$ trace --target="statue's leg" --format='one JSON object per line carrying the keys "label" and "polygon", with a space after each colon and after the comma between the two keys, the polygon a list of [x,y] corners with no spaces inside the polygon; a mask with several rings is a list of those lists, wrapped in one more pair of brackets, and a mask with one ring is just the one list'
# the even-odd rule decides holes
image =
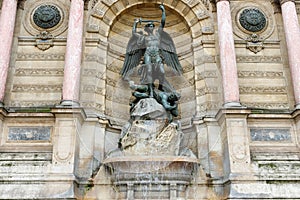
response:
{"label": "statue's leg", "polygon": [[158,55],[156,60],[158,64],[158,69],[156,71],[159,82],[159,86],[158,89],[162,91],[164,91],[165,76],[165,72],[164,65],[162,62],[162,60],[160,56],[159,57]]}
{"label": "statue's leg", "polygon": [[152,98],[153,96],[153,71],[152,67],[151,58],[149,55],[145,54],[144,62],[145,62],[147,72],[146,75],[146,80],[144,80],[147,85],[148,85],[149,91],[149,97]]}

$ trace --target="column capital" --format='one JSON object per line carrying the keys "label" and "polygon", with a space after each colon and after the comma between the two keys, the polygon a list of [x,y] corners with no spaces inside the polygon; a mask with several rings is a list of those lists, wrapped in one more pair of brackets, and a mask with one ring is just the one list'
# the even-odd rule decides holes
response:
{"label": "column capital", "polygon": [[295,3],[295,0],[279,0],[279,1],[281,5],[287,2],[291,2]]}
{"label": "column capital", "polygon": [[216,3],[223,1],[227,1],[230,2],[230,0],[215,0]]}

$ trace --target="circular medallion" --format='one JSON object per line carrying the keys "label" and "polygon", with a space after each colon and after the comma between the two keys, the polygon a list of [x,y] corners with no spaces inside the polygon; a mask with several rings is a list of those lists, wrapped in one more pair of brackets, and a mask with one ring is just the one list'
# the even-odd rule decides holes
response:
{"label": "circular medallion", "polygon": [[255,8],[247,8],[242,11],[239,18],[239,21],[242,27],[248,31],[254,32],[258,32],[262,30],[266,27],[266,18],[265,16],[259,9]]}
{"label": "circular medallion", "polygon": [[61,19],[61,15],[57,7],[53,5],[40,5],[35,11],[33,15],[33,20],[35,24],[39,27],[44,29],[48,29],[53,27],[57,25],[60,21]]}

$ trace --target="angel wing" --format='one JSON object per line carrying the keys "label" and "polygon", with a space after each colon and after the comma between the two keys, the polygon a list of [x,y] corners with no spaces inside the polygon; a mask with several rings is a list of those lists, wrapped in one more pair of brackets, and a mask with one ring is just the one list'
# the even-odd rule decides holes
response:
{"label": "angel wing", "polygon": [[124,63],[120,73],[121,74],[123,78],[126,78],[134,68],[138,66],[145,52],[145,47],[142,36],[143,37],[145,37],[141,34],[140,36],[134,35],[130,38],[128,43],[127,45]]}
{"label": "angel wing", "polygon": [[160,33],[161,35],[161,40],[160,47],[161,51],[165,64],[174,69],[177,74],[177,75],[181,75],[183,71],[182,67],[180,63],[177,55],[175,46],[173,41],[170,35],[166,32],[162,30]]}

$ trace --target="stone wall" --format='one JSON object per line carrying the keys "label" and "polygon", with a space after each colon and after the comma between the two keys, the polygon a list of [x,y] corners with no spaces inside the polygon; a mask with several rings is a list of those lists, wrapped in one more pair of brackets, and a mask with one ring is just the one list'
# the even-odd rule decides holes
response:
{"label": "stone wall", "polygon": [[[117,199],[125,199],[129,191],[136,190],[138,195],[142,195],[141,185],[133,185],[118,191],[111,182],[111,174],[104,164],[107,154],[117,148],[122,127],[129,119],[129,103],[131,92],[127,82],[123,81],[119,73],[122,67],[127,43],[131,34],[133,20],[140,17],[147,19],[160,20],[159,2],[153,1],[125,0],[95,0],[85,1],[83,50],[80,81],[80,107],[61,106],[70,4],[69,0],[28,0],[18,2],[17,14],[4,101],[4,106],[0,108],[0,199]],[[180,148],[188,147],[196,156],[200,163],[188,188],[163,185],[162,196],[166,199],[176,198],[189,199],[250,199],[299,198],[300,178],[299,145],[300,135],[299,110],[294,107],[296,103],[292,80],[281,10],[279,2],[266,0],[246,1],[230,0],[230,5],[238,76],[240,107],[224,108],[224,103],[218,32],[216,2],[206,0],[182,1],[174,0],[166,0],[164,4],[166,8],[167,20],[165,29],[173,38],[183,70],[182,77],[174,76],[167,70],[167,79],[181,95],[179,106],[179,118],[183,134]],[[34,16],[40,7],[47,5],[57,15],[46,19],[55,26],[46,29],[41,22],[36,22]],[[251,12],[261,20],[246,23],[247,12]],[[295,1],[296,9],[299,17],[300,1]]]}

